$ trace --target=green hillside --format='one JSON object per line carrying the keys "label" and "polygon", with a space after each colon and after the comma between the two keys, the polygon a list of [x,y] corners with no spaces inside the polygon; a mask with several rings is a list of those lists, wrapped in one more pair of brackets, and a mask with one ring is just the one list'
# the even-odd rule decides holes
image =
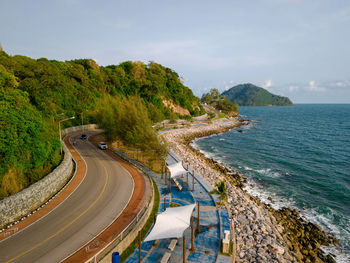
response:
{"label": "green hillside", "polygon": [[275,95],[262,88],[249,83],[250,84],[241,84],[231,88],[228,90],[223,92],[221,95],[226,97],[226,99],[233,103],[235,103],[241,106],[292,106],[293,104],[289,98],[281,96]]}
{"label": "green hillside", "polygon": [[60,145],[57,121],[68,117],[75,116],[74,121],[62,123],[68,126],[81,124],[84,115],[84,123],[98,123],[108,130],[108,138],[112,140],[119,136],[125,143],[146,149],[159,147],[155,134],[152,129],[152,124],[167,118],[174,118],[178,115],[165,105],[170,103],[180,107],[184,113],[194,116],[203,113],[203,109],[199,104],[199,100],[188,87],[184,86],[176,72],[157,63],[151,62],[147,65],[141,62],[124,62],[118,65],[100,66],[92,59],[82,59],[63,62],[43,58],[37,59],[17,55],[13,57],[0,50],[0,198],[17,192],[32,183],[36,182],[58,165],[61,159],[59,152]]}

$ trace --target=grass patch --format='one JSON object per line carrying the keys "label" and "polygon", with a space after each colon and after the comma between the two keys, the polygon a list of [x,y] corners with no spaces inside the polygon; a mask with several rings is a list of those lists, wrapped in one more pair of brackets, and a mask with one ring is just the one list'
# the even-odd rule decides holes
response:
{"label": "grass patch", "polygon": [[219,201],[215,203],[217,204],[215,205],[220,206],[225,206],[225,202],[223,201]]}
{"label": "grass patch", "polygon": [[215,189],[209,192],[211,194],[217,194],[219,195],[219,199],[222,201],[226,201],[227,199],[227,195],[225,182],[223,181],[220,182],[216,184],[217,189]]}
{"label": "grass patch", "polygon": [[170,205],[170,207],[179,207],[182,205],[175,203],[171,202]]}
{"label": "grass patch", "polygon": [[153,151],[140,151],[140,149],[136,148],[128,147],[124,145],[119,141],[118,142],[114,142],[113,145],[114,146],[118,149],[125,152],[125,153],[128,157],[138,161],[139,162],[148,168],[156,173],[162,173],[162,166],[164,166],[164,162],[160,156]]}
{"label": "grass patch", "polygon": [[[152,178],[152,181],[154,189],[154,202],[151,214],[148,219],[141,231],[141,239],[143,240],[151,227],[153,224],[154,218],[156,214],[158,211],[160,198],[158,188],[156,184]],[[138,245],[138,235],[124,252],[120,255],[120,262],[125,262],[128,257],[134,252]]]}
{"label": "grass patch", "polygon": [[223,112],[220,112],[219,119],[224,118],[226,118],[226,114],[222,113]]}
{"label": "grass patch", "polygon": [[217,116],[216,115],[214,112],[208,112],[209,119],[213,119]]}
{"label": "grass patch", "polygon": [[[154,151],[141,151],[139,148],[127,146],[120,140],[118,139],[112,143],[108,143],[108,147],[112,147],[124,152],[129,158],[136,160],[143,165],[151,170],[156,173],[162,173],[162,168],[164,165],[164,161],[159,154],[158,154]],[[100,134],[96,136],[95,137],[95,141],[106,141],[104,134]]]}
{"label": "grass patch", "polygon": [[222,250],[223,246],[223,242],[221,239],[221,246],[220,253],[221,255],[230,256],[233,254],[233,246],[234,242],[231,240],[230,239],[229,249],[229,253],[223,253]]}

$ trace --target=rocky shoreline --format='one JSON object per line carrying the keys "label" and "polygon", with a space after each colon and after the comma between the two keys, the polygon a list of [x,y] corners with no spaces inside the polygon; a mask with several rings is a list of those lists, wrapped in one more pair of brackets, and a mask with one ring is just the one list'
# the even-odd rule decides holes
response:
{"label": "rocky shoreline", "polygon": [[299,212],[295,210],[287,208],[276,210],[269,205],[263,203],[257,198],[249,194],[243,189],[246,181],[241,174],[231,169],[220,164],[214,160],[205,157],[202,153],[190,146],[190,143],[196,138],[203,137],[228,131],[241,125],[241,121],[234,119],[219,119],[205,124],[168,131],[162,135],[168,145],[169,149],[182,158],[185,163],[189,165],[198,173],[210,184],[214,187],[217,182],[225,181],[228,195],[228,204],[231,215],[235,222],[235,230],[237,238],[237,253],[236,262],[336,262],[331,255],[325,256],[323,251],[319,248],[322,246],[335,245],[339,247],[341,246],[334,236],[323,231],[320,227],[301,218]]}

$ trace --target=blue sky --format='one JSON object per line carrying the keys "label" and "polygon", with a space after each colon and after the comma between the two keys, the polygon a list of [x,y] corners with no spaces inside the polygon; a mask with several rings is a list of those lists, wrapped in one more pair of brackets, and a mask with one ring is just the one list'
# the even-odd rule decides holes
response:
{"label": "blue sky", "polygon": [[0,41],[5,51],[12,55],[19,54],[35,58],[46,57],[50,59],[65,60],[80,58],[93,58],[101,65],[118,64],[126,60],[154,61],[176,70],[198,97],[213,87],[222,91],[237,84],[249,82],[264,87],[277,94],[288,96],[296,103],[350,103],[350,0],[266,0],[246,1],[222,0],[214,1],[180,0],[138,1],[102,0],[98,1],[82,0],[1,0],[0,17]]}

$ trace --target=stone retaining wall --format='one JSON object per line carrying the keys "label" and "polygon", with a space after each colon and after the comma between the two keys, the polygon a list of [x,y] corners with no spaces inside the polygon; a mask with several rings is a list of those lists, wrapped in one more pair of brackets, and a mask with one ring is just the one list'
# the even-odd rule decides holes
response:
{"label": "stone retaining wall", "polygon": [[0,201],[0,229],[25,216],[43,204],[63,187],[72,174],[73,168],[72,156],[64,144],[63,148],[65,153],[64,158],[61,164],[49,174],[39,181],[25,189]]}
{"label": "stone retaining wall", "polygon": [[96,130],[98,129],[98,125],[96,124],[89,124],[87,125],[83,125],[71,127],[65,129],[61,131],[62,135],[62,138],[68,134],[75,132],[82,131],[87,131]]}
{"label": "stone retaining wall", "polygon": [[[20,192],[17,193],[0,201],[0,230],[5,227],[27,215],[39,207],[48,200],[62,188],[71,177],[74,167],[71,154],[63,143],[64,158],[61,164],[49,174],[39,181],[31,185]],[[93,130],[97,129],[97,125],[95,124],[72,127],[62,130],[62,137],[70,133],[85,130]]]}

